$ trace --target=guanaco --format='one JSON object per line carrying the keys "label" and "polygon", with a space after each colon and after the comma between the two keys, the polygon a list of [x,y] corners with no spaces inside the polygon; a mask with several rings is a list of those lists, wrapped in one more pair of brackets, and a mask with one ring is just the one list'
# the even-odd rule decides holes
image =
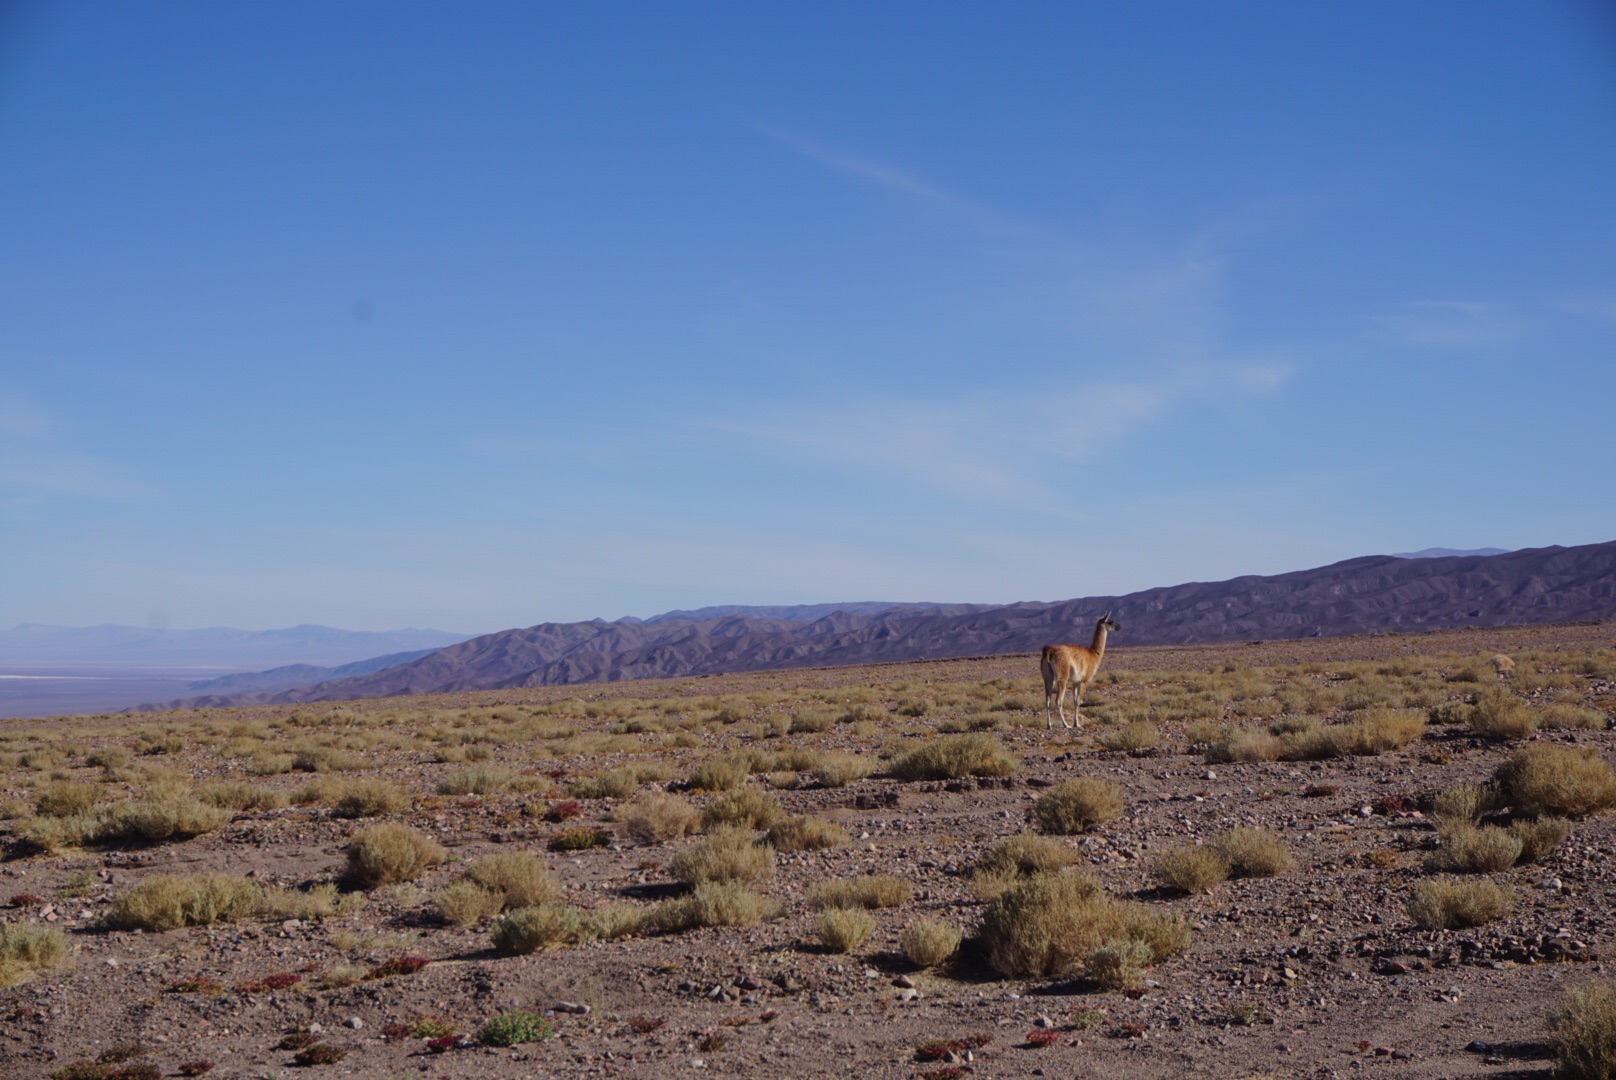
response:
{"label": "guanaco", "polygon": [[[1081,727],[1080,707],[1082,698],[1098,669],[1105,652],[1108,633],[1122,629],[1108,611],[1097,621],[1090,646],[1055,644],[1046,645],[1041,652],[1040,666],[1046,689],[1046,727],[1052,731],[1051,703],[1067,729]],[[1069,687],[1073,691],[1075,723],[1066,723],[1063,710],[1063,699]]]}

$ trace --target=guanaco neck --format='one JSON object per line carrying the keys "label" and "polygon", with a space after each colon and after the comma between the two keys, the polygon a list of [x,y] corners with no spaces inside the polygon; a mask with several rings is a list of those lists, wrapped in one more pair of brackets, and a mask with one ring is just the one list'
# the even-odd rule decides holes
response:
{"label": "guanaco neck", "polygon": [[1106,646],[1108,631],[1105,623],[1101,621],[1096,625],[1090,649],[1098,656],[1103,656]]}

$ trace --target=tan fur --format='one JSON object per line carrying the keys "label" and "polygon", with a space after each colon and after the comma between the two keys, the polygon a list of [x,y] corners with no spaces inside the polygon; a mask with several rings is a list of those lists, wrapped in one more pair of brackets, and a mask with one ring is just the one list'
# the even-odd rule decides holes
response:
{"label": "tan fur", "polygon": [[1491,663],[1500,678],[1506,678],[1514,671],[1515,665],[1513,659],[1504,654],[1496,654],[1491,659]]}
{"label": "tan fur", "polygon": [[[1056,644],[1046,645],[1041,652],[1040,666],[1046,689],[1046,727],[1052,731],[1051,702],[1066,728],[1079,728],[1081,724],[1080,707],[1082,698],[1098,670],[1104,654],[1109,630],[1120,629],[1108,612],[1097,621],[1091,645]],[[1074,708],[1074,723],[1066,723],[1063,710],[1064,697],[1069,689],[1073,692]]]}

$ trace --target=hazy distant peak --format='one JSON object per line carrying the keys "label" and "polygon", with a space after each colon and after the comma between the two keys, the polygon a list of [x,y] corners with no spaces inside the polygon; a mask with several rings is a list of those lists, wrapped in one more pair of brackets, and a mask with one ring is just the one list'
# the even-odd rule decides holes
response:
{"label": "hazy distant peak", "polygon": [[1405,559],[1413,559],[1457,557],[1490,556],[1509,553],[1511,549],[1492,547],[1473,549],[1457,549],[1438,547],[1432,547],[1413,552],[1395,553],[1391,557]]}

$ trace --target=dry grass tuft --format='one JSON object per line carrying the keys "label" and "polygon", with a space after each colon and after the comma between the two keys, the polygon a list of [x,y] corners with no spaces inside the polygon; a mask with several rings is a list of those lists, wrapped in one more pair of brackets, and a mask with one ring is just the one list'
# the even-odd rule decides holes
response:
{"label": "dry grass tuft", "polygon": [[1160,915],[1138,904],[1119,901],[1105,893],[1095,878],[1081,872],[1038,876],[1010,888],[984,908],[979,931],[985,957],[993,969],[1010,976],[1057,976],[1087,964],[1096,948],[1124,940],[1142,941],[1150,950],[1152,962],[1157,962],[1183,949],[1190,933],[1184,921],[1176,915]]}
{"label": "dry grass tuft", "polygon": [[1154,749],[1160,745],[1161,734],[1156,725],[1146,721],[1135,721],[1121,728],[1108,731],[1098,736],[1097,741],[1099,745],[1108,750],[1136,753]]}
{"label": "dry grass tuft", "polygon": [[1562,1003],[1551,1012],[1549,1019],[1552,1043],[1561,1075],[1569,1080],[1609,1080],[1616,1075],[1616,988],[1608,982],[1594,982],[1569,989]]}
{"label": "dry grass tuft", "polygon": [[922,918],[905,928],[900,937],[900,947],[905,957],[910,963],[923,968],[935,967],[948,961],[957,951],[962,939],[961,933],[957,927],[937,920]]}
{"label": "dry grass tuft", "polygon": [[838,788],[865,778],[874,770],[875,763],[869,758],[861,755],[837,752],[824,754],[810,770],[814,780],[823,787]]}
{"label": "dry grass tuft", "polygon": [[955,779],[967,776],[1003,776],[1013,774],[1019,767],[1019,762],[996,738],[981,733],[944,736],[899,755],[892,763],[890,771],[895,778],[907,781]]}
{"label": "dry grass tuft", "polygon": [[698,928],[719,926],[748,927],[779,914],[779,906],[771,900],[752,891],[738,881],[702,883],[688,896],[665,901],[652,910],[645,920],[647,926],[661,933],[678,933]]}
{"label": "dry grass tuft", "polygon": [[1418,926],[1424,929],[1459,929],[1482,925],[1507,911],[1512,902],[1512,893],[1489,879],[1427,878],[1414,883],[1407,904],[1408,914]]}
{"label": "dry grass tuft", "polygon": [[863,906],[855,907],[836,907],[824,909],[819,913],[816,924],[817,935],[822,943],[834,952],[845,953],[857,948],[867,940],[875,930],[876,920]]}
{"label": "dry grass tuft", "polygon": [[504,909],[504,898],[483,888],[471,880],[458,880],[448,885],[434,896],[432,903],[433,911],[447,924],[462,927],[477,925],[499,914]]}
{"label": "dry grass tuft", "polygon": [[106,917],[107,926],[127,930],[167,931],[186,926],[200,926],[252,917],[264,908],[264,892],[259,885],[249,879],[217,874],[181,875],[162,874],[149,877],[117,897]]}
{"label": "dry grass tuft", "polygon": [[714,759],[704,763],[695,770],[689,778],[690,785],[696,789],[720,792],[733,790],[745,782],[750,772],[749,764],[744,758],[731,757]]}
{"label": "dry grass tuft", "polygon": [[1287,748],[1284,740],[1266,730],[1258,728],[1232,728],[1220,732],[1216,740],[1206,747],[1205,758],[1210,763],[1259,762],[1279,760]]}
{"label": "dry grass tuft", "polygon": [[66,959],[68,948],[64,934],[58,927],[29,922],[0,925],[0,988],[11,987],[26,981],[35,975],[59,967]]}
{"label": "dry grass tuft", "polygon": [[105,789],[99,784],[68,781],[58,781],[45,786],[39,793],[36,804],[36,812],[42,816],[57,817],[68,817],[88,812],[105,798]]}
{"label": "dry grass tuft", "polygon": [[1494,777],[1505,798],[1517,813],[1530,817],[1549,816],[1580,818],[1616,807],[1616,772],[1592,749],[1542,743],[1523,748],[1495,771]]}
{"label": "dry grass tuft", "polygon": [[1192,894],[1206,893],[1229,877],[1230,865],[1217,851],[1206,845],[1185,845],[1167,851],[1156,859],[1152,868],[1153,877],[1161,886]]}
{"label": "dry grass tuft", "polygon": [[708,828],[720,826],[742,826],[755,829],[766,829],[781,819],[783,811],[778,802],[769,794],[754,786],[747,785],[722,793],[710,802],[701,814],[702,824]]}
{"label": "dry grass tuft", "polygon": [[1324,729],[1337,748],[1338,753],[1362,756],[1371,756],[1398,749],[1422,737],[1426,726],[1425,716],[1415,710],[1374,708],[1369,710],[1356,719]]}
{"label": "dry grass tuft", "polygon": [[411,798],[394,784],[379,780],[354,780],[340,784],[334,792],[333,807],[336,816],[350,818],[374,817],[403,813],[411,807]]}
{"label": "dry grass tuft", "polygon": [[1086,965],[1089,976],[1106,990],[1121,990],[1134,988],[1142,984],[1144,969],[1154,962],[1155,956],[1152,947],[1144,941],[1124,938],[1107,942],[1096,947],[1088,955]]}
{"label": "dry grass tuft", "polygon": [[807,900],[808,906],[815,910],[852,907],[878,908],[895,907],[908,903],[912,896],[912,888],[908,882],[891,875],[867,875],[861,877],[828,881],[815,886],[810,890]]}
{"label": "dry grass tuft", "polygon": [[510,786],[514,777],[510,771],[502,767],[487,765],[474,765],[452,772],[437,784],[436,791],[443,795],[465,795],[469,794],[484,795],[496,794]]}
{"label": "dry grass tuft", "polygon": [[779,821],[768,830],[767,839],[778,851],[814,851],[843,846],[850,842],[850,836],[842,826],[834,822],[808,815],[799,815]]}
{"label": "dry grass tuft", "polygon": [[366,888],[412,880],[426,870],[443,862],[445,857],[444,849],[433,838],[418,830],[402,824],[385,823],[362,830],[354,835],[347,848],[349,872],[356,881]]}
{"label": "dry grass tuft", "polygon": [[1559,848],[1571,831],[1569,825],[1563,818],[1545,817],[1534,820],[1522,820],[1511,823],[1509,833],[1521,842],[1522,848],[1516,864],[1527,864],[1539,862]]}
{"label": "dry grass tuft", "polygon": [[675,879],[692,886],[714,883],[733,882],[756,884],[771,879],[775,868],[775,849],[771,846],[755,843],[749,830],[724,825],[714,830],[704,839],[681,850],[672,861],[669,871]]}
{"label": "dry grass tuft", "polygon": [[654,844],[681,838],[701,832],[703,815],[688,800],[665,793],[655,791],[643,793],[618,811],[617,818],[631,838],[642,844]]}
{"label": "dry grass tuft", "polygon": [[1495,784],[1461,784],[1444,790],[1435,797],[1432,815],[1440,821],[1476,822],[1485,814],[1499,808],[1502,800],[1501,793]]}
{"label": "dry grass tuft", "polygon": [[1521,740],[1530,736],[1537,728],[1537,717],[1524,701],[1499,687],[1477,695],[1476,703],[1470,712],[1470,725],[1477,734],[1491,738],[1507,740]]}
{"label": "dry grass tuft", "polygon": [[519,907],[496,920],[490,930],[491,943],[500,952],[527,954],[578,941],[581,925],[579,913],[575,909],[559,904],[547,903],[533,906]]}
{"label": "dry grass tuft", "polygon": [[1463,823],[1456,823],[1443,828],[1440,847],[1430,861],[1432,869],[1463,873],[1496,873],[1513,867],[1521,856],[1524,847],[1522,839],[1508,830],[1492,826],[1479,826]]}
{"label": "dry grass tuft", "polygon": [[505,910],[555,903],[559,899],[561,890],[550,874],[541,858],[529,852],[521,851],[485,856],[474,861],[466,867],[465,877],[490,893],[501,898]]}
{"label": "dry grass tuft", "polygon": [[209,805],[239,813],[251,810],[269,810],[286,806],[289,800],[286,794],[273,788],[241,781],[216,781],[200,786],[196,791],[197,797]]}
{"label": "dry grass tuft", "polygon": [[1542,710],[1538,718],[1541,727],[1554,730],[1605,730],[1610,727],[1610,718],[1604,713],[1598,710],[1563,704],[1553,704]]}
{"label": "dry grass tuft", "polygon": [[1034,805],[1034,818],[1039,831],[1050,834],[1069,835],[1087,832],[1120,816],[1124,805],[1120,789],[1110,781],[1089,777],[1080,777],[1057,785],[1038,798]]}
{"label": "dry grass tuft", "polygon": [[1214,850],[1227,864],[1232,875],[1237,878],[1271,877],[1287,871],[1295,864],[1284,843],[1272,834],[1264,830],[1237,825],[1213,841]]}
{"label": "dry grass tuft", "polygon": [[1062,870],[1077,861],[1078,853],[1067,843],[1049,836],[1022,832],[997,842],[982,858],[977,867],[977,874],[990,877],[1025,876]]}

